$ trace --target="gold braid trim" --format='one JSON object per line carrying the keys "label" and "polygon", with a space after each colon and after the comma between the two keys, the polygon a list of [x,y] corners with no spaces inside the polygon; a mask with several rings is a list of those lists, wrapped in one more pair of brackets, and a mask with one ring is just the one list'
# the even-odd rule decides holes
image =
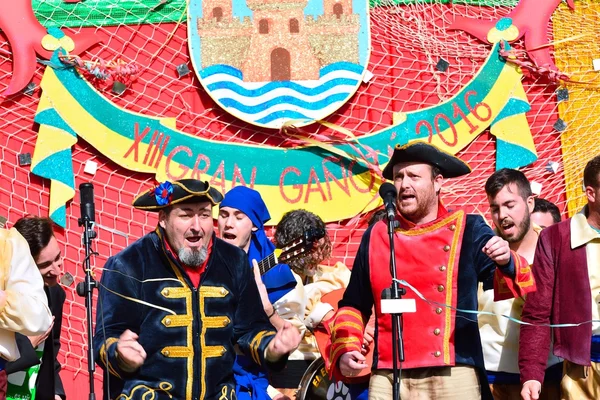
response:
{"label": "gold braid trim", "polygon": [[269,331],[260,331],[253,339],[251,343],[250,342],[250,347],[251,355],[253,359],[259,366],[261,365],[260,360],[260,358],[258,352],[258,347],[259,347],[261,343],[263,338],[275,335],[275,332]]}
{"label": "gold braid trim", "polygon": [[146,385],[137,385],[130,391],[129,395],[125,394],[122,394],[117,397],[116,400],[131,400],[135,392],[139,389],[147,389],[142,395],[142,400],[156,400],[156,392],[163,392],[167,394],[169,398],[173,398],[169,392],[173,387],[171,383],[165,382],[161,382],[158,388],[154,388]]}
{"label": "gold braid trim", "polygon": [[105,364],[109,372],[120,379],[122,379],[120,375],[114,368],[108,359],[107,349],[112,345],[118,342],[118,338],[111,337],[107,339],[102,345],[99,352],[101,361]]}

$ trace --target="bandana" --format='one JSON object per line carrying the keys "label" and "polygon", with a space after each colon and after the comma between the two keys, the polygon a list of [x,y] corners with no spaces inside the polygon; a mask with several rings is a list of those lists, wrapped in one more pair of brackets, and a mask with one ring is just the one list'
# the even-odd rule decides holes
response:
{"label": "bandana", "polygon": [[[252,232],[248,255],[252,267],[252,259],[259,261],[272,254],[275,250],[275,246],[268,238],[264,229],[264,224],[271,219],[270,215],[263,200],[258,191],[242,186],[237,186],[227,192],[219,207],[230,207],[238,210],[244,213],[252,222],[257,229]],[[271,303],[274,303],[290,291],[296,286],[296,281],[288,265],[284,264],[280,264],[265,273],[262,277],[263,282],[267,290]]]}

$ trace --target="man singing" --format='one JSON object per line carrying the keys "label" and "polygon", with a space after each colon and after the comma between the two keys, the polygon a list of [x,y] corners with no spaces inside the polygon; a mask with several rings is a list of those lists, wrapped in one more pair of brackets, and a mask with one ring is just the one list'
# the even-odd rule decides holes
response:
{"label": "man singing", "polygon": [[[274,244],[269,240],[264,229],[264,225],[271,218],[266,206],[259,192],[243,186],[237,186],[228,191],[219,207],[219,214],[217,219],[219,231],[219,237],[225,241],[247,252],[249,261],[255,263],[274,254],[275,248]],[[304,334],[304,325],[299,316],[303,309],[303,304],[300,298],[280,300],[297,285],[302,283],[297,281],[288,266],[284,264],[278,264],[261,277],[256,263],[253,274],[263,302],[263,306],[271,324],[277,329],[283,327],[286,320]],[[269,385],[265,369],[255,364],[250,357],[238,355],[234,367],[234,372],[237,385],[237,394],[238,400],[247,399],[267,399],[282,400],[288,398]]]}
{"label": "man singing", "polygon": [[[478,316],[484,359],[491,390],[495,400],[506,400],[519,399],[521,389],[518,364],[518,353],[520,325],[504,317],[510,316],[520,321],[525,298],[521,297],[495,302],[492,291],[486,291],[479,295],[479,308],[487,313]],[[532,264],[539,235],[542,228],[530,221],[535,202],[529,181],[521,171],[503,168],[490,176],[486,182],[485,189],[490,206],[491,216],[498,235],[508,242],[510,248]],[[560,379],[562,372],[562,362],[557,357],[551,356],[548,360],[548,368],[546,372],[544,400],[552,400],[560,398]]]}
{"label": "man singing", "polygon": [[276,369],[283,367],[289,353],[299,345],[300,333],[288,322],[277,332],[270,324],[260,302],[260,298],[246,255],[242,250],[215,237],[211,208],[222,200],[222,195],[207,183],[192,179],[185,179],[172,183],[166,182],[139,196],[132,202],[135,208],[159,213],[157,228],[107,261],[100,286],[94,346],[98,362],[105,370],[105,380],[110,378],[110,393],[105,393],[105,398],[148,399],[201,399],[236,399],[233,367],[236,345],[257,364]]}
{"label": "man singing", "polygon": [[[403,328],[405,360],[402,364],[401,399],[419,398],[472,400],[490,396],[485,373],[477,321],[473,314],[463,313],[455,308],[476,311],[478,282],[483,282],[487,290],[496,285],[501,298],[523,293],[522,288],[502,278],[501,273],[512,278],[517,271],[517,281],[526,290],[534,287],[530,272],[521,277],[528,263],[511,251],[506,241],[496,236],[480,215],[466,215],[462,210],[448,211],[441,202],[440,195],[443,179],[469,174],[470,168],[461,160],[426,143],[397,146],[383,173],[385,178],[393,181],[398,192],[396,201],[398,225],[394,238],[397,276],[408,282],[406,298],[416,299],[416,313],[403,314]],[[333,323],[328,323],[332,332],[331,359],[334,375],[354,376],[365,367],[373,367],[368,396],[373,400],[392,399],[392,348],[391,315],[381,313],[382,291],[391,285],[387,223],[379,222],[365,232],[352,271],[351,279]],[[364,325],[370,316],[374,304],[376,318],[374,366],[365,365],[361,349]],[[416,295],[417,291],[430,302],[425,302]]]}

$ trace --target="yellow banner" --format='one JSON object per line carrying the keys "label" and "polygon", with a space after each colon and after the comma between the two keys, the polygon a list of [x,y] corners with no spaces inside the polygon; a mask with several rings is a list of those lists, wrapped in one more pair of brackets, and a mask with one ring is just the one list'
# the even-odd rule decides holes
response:
{"label": "yellow banner", "polygon": [[376,193],[381,180],[379,172],[389,159],[389,151],[394,145],[417,141],[428,141],[455,155],[490,126],[505,157],[497,157],[497,167],[517,167],[531,163],[536,157],[531,136],[524,113],[530,109],[520,81],[521,72],[498,56],[498,45],[495,45],[490,56],[480,71],[462,90],[449,100],[436,106],[404,114],[389,128],[357,138],[350,137],[342,144],[326,144],[314,142],[307,146],[288,149],[256,145],[219,142],[192,136],[177,130],[173,119],[149,117],[118,108],[71,69],[46,69],[41,85],[43,91],[36,117],[40,130],[32,165],[34,173],[52,180],[51,201],[51,217],[64,227],[66,217],[65,204],[74,195],[73,172],[65,163],[78,136],[83,138],[101,153],[126,169],[154,174],[159,181],[192,178],[206,180],[223,192],[237,185],[247,185],[259,191],[265,200],[275,223],[289,210],[303,208],[318,214],[326,221],[343,220],[372,209],[380,204]]}

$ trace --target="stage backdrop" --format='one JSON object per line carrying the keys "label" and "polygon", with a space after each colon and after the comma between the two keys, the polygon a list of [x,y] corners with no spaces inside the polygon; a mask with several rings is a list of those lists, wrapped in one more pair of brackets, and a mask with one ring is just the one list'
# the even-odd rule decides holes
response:
{"label": "stage backdrop", "polygon": [[[8,226],[27,214],[51,216],[62,226],[58,231],[67,270],[80,282],[83,278],[78,185],[84,182],[94,183],[96,199],[95,275],[99,279],[106,259],[154,228],[157,215],[133,210],[130,204],[137,193],[152,188],[156,179],[199,176],[226,191],[235,184],[253,185],[267,198],[276,220],[287,210],[306,207],[326,219],[335,249],[331,262],[342,261],[350,266],[372,210],[378,205],[376,194],[382,168],[393,145],[414,140],[431,140],[457,154],[473,168],[471,175],[445,183],[443,192],[446,205],[489,216],[482,185],[499,165],[520,166],[540,191],[540,196],[557,203],[565,217],[582,206],[581,171],[587,160],[599,152],[597,76],[591,60],[600,53],[597,42],[600,7],[590,0],[575,2],[575,11],[559,1],[493,0],[374,1],[359,12],[359,2],[340,2],[360,17],[347,16],[331,2],[309,0],[313,16],[298,15],[298,26],[290,24],[290,31],[321,20],[349,22],[357,40],[355,65],[365,65],[364,71],[345,65],[352,74],[330,79],[355,79],[356,93],[336,109],[311,121],[289,118],[276,129],[265,127],[225,107],[207,88],[190,48],[187,2],[92,0],[68,3],[61,0],[11,2],[0,0],[3,9],[25,17],[32,28],[23,36],[5,12],[0,17],[0,91],[13,93],[3,98],[0,110],[0,219]],[[67,288],[60,356],[63,380],[70,400],[86,398],[88,383],[83,299],[76,296],[73,285]],[[67,48],[78,73],[65,67],[55,51],[58,47]],[[319,101],[321,94],[298,89],[305,105]],[[517,35],[527,28],[537,34],[528,49]],[[486,33],[461,31],[461,26],[486,26]],[[212,13],[215,25],[232,15]],[[498,79],[506,79],[499,92],[491,92]],[[100,392],[100,372],[96,371],[96,388]],[[330,49],[314,41],[311,48]],[[463,17],[479,21],[464,25]]]}

